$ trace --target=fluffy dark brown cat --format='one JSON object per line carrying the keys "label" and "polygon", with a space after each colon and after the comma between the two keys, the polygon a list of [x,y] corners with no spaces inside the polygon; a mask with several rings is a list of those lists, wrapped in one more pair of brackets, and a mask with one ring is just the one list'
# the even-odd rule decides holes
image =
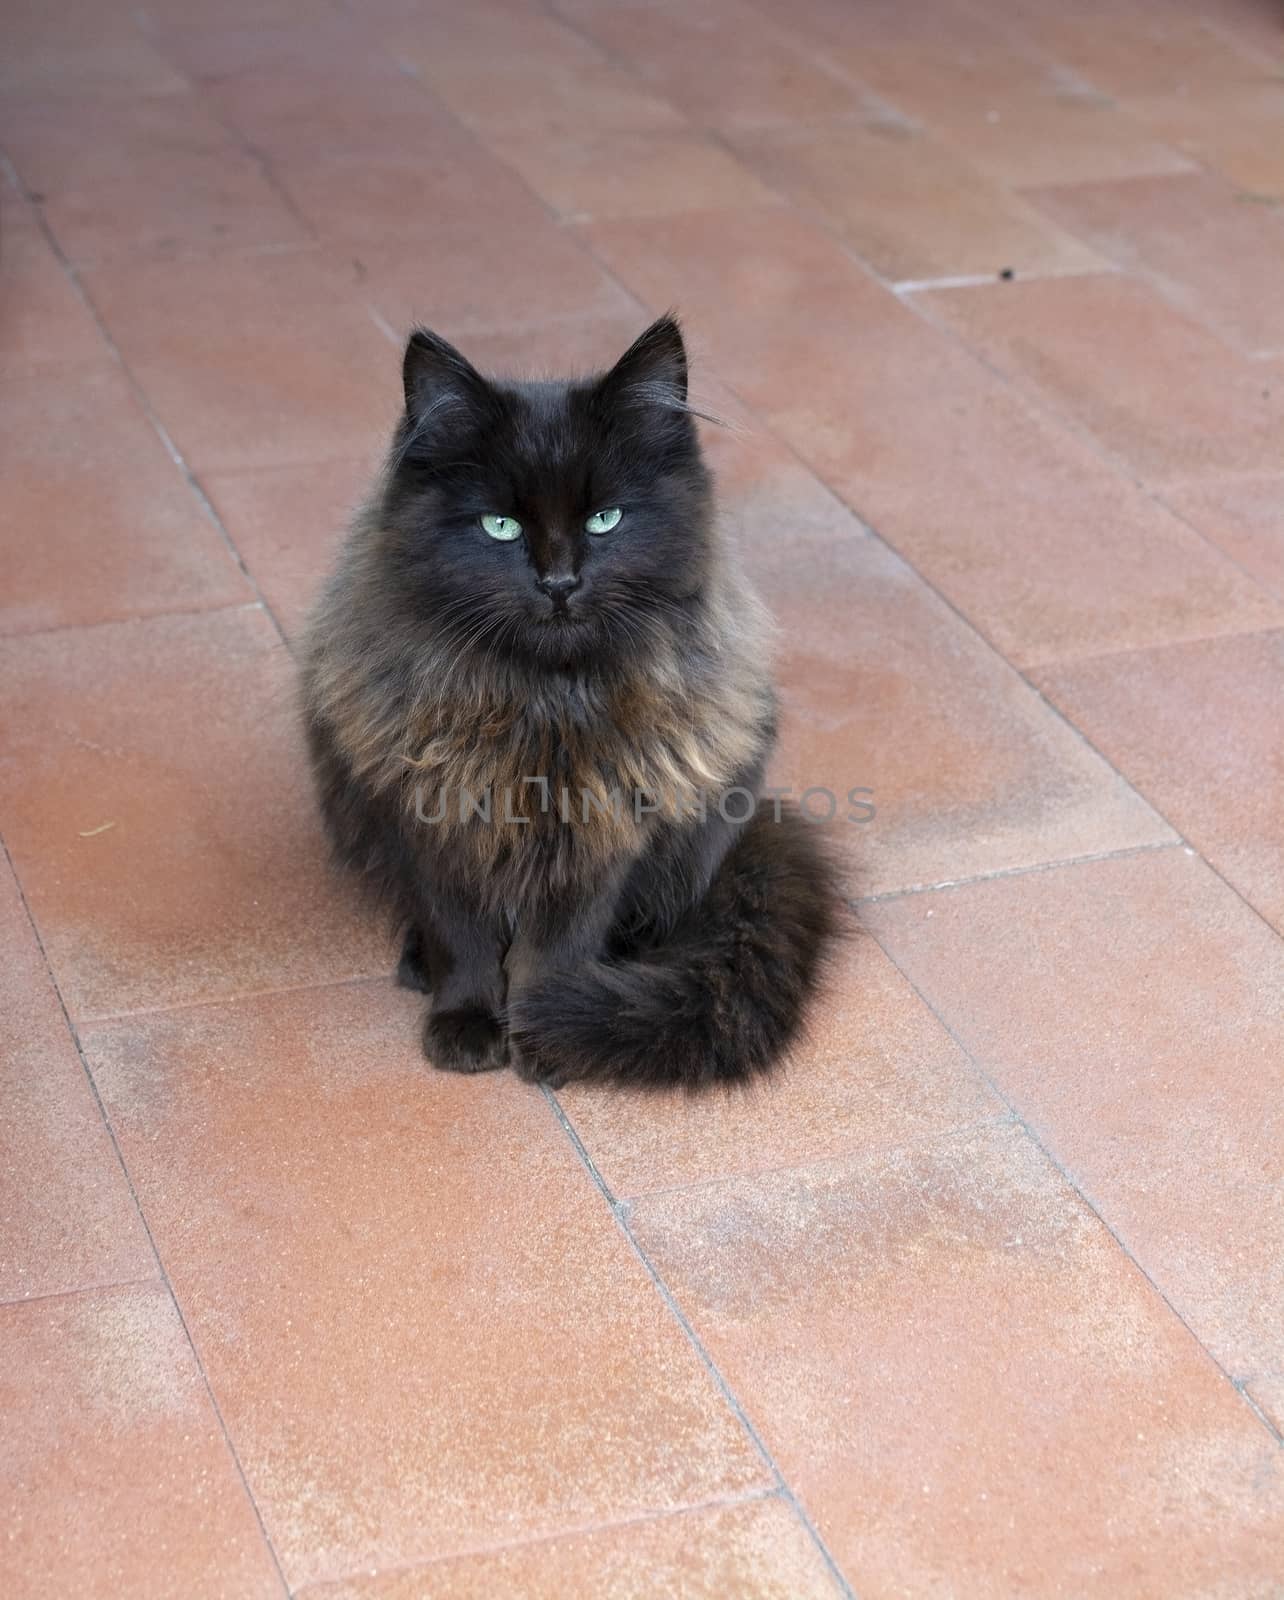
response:
{"label": "fluffy dark brown cat", "polygon": [[838,920],[838,895],[814,828],[787,809],[754,805],[774,736],[774,703],[760,610],[719,536],[687,388],[687,355],[675,320],[653,324],[606,374],[578,382],[512,382],[487,379],[437,334],[416,330],[404,355],[405,412],[379,485],[355,525],[310,626],[304,669],[305,719],[323,812],[338,856],[371,884],[405,929],[400,980],[432,995],[423,1038],[428,1059],[445,1070],[471,1071],[511,1064],[526,1078],[557,1084],[572,1078],[693,1087],[742,1079],[770,1068],[797,1034]]}

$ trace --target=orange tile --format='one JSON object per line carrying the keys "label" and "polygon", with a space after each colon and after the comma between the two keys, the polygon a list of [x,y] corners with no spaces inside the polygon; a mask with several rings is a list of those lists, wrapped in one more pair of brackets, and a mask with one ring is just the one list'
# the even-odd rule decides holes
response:
{"label": "orange tile", "polygon": [[422,151],[297,156],[273,163],[273,173],[307,223],[321,239],[359,257],[403,252],[427,280],[435,273],[442,227],[491,228],[500,214],[510,230],[547,227],[547,210],[522,181],[469,135],[447,128]]}
{"label": "orange tile", "polygon": [[[1036,415],[1007,385],[852,265],[832,243],[799,221],[760,213],[731,216],[702,213],[665,222],[602,222],[584,230],[602,259],[652,307],[679,302],[695,339],[697,379],[706,363],[716,367],[820,476],[884,534],[1011,659],[1024,663],[1273,622],[1275,603],[1067,430]],[[769,600],[807,584],[808,573],[786,557],[762,571]],[[804,626],[822,628],[825,615],[842,616],[831,587],[828,604]]]}
{"label": "orange tile", "polygon": [[355,910],[329,874],[295,724],[294,668],[269,621],[257,607],[17,638],[0,642],[0,681],[9,759],[0,770],[0,823],[60,987],[74,1018],[387,970],[390,954],[371,920]]}
{"label": "orange tile", "polygon": [[1025,1134],[1005,1124],[881,1154],[643,1199],[632,1211],[632,1228],[734,1389],[856,1593],[1159,1597],[1221,1589],[1246,1596],[1272,1583],[1284,1534],[1284,1481],[1276,1442]]}
{"label": "orange tile", "polygon": [[841,1592],[795,1513],[779,1500],[772,1498],[634,1523],[458,1559],[399,1573],[310,1586],[302,1592],[302,1600],[420,1600],[429,1595],[445,1600],[491,1600],[498,1595],[522,1596],[524,1600],[560,1600],[567,1595],[593,1596],[595,1600],[636,1600],[643,1595],[679,1595],[689,1600],[835,1600]]}
{"label": "orange tile", "polygon": [[1132,112],[1092,92],[1057,86],[1042,85],[1008,94],[995,104],[959,107],[948,102],[924,111],[925,122],[958,154],[996,181],[1014,187],[1116,181],[1137,176],[1194,171],[1192,160],[1158,138]]}
{"label": "orange tile", "polygon": [[1020,275],[1088,271],[1101,267],[1101,259],[1083,245],[1037,215],[1032,208],[959,160],[946,144],[899,121],[886,121],[736,138],[733,143],[744,161],[772,186],[817,216],[886,280],[901,281],[1017,271]]}
{"label": "orange tile", "polygon": [[[854,441],[849,465],[838,448],[816,458],[831,484],[849,495],[876,529],[1012,661],[1022,667],[1116,650],[1284,623],[1279,597],[1257,583],[1189,526],[1111,465],[1088,443],[995,384],[977,384],[974,403],[956,383],[931,396],[920,396],[912,376],[889,379],[880,426],[885,432],[902,420],[907,440],[922,439],[926,470],[915,476],[907,467],[894,482],[866,482],[869,439]],[[796,419],[792,430],[805,445],[808,429]],[[883,366],[872,364],[866,378],[876,378]]]}
{"label": "orange tile", "polygon": [[1284,447],[1284,386],[1273,373],[1235,356],[1211,333],[1172,308],[1143,285],[1116,273],[934,292],[918,300],[996,367],[1088,430],[1102,446],[1151,481],[1182,481],[1221,473],[1275,470]]}
{"label": "orange tile", "polygon": [[28,190],[39,193],[45,218],[64,252],[77,263],[252,246],[289,245],[307,241],[307,234],[252,159],[196,98],[185,94],[69,105],[57,100],[12,110],[3,122],[6,148]]}
{"label": "orange tile", "polygon": [[278,621],[292,639],[296,636],[335,559],[338,546],[352,514],[374,482],[377,463],[372,459],[264,469],[211,476],[205,486],[229,535]]}
{"label": "orange tile", "polygon": [[5,1220],[0,1248],[0,1302],[57,1294],[71,1289],[156,1276],[155,1259],[89,1085],[9,866],[0,862],[0,940],[7,955],[0,979],[0,1214]]}
{"label": "orange tile", "polygon": [[0,390],[0,429],[8,443],[8,464],[0,484],[0,539],[10,553],[0,612],[0,634],[68,626],[168,611],[212,608],[251,600],[252,593],[227,544],[168,455],[118,367],[110,371],[52,375],[7,383]]}
{"label": "orange tile", "polygon": [[549,221],[523,229],[521,239],[522,271],[514,273],[512,255],[497,247],[494,224],[443,225],[434,235],[430,265],[418,251],[376,248],[362,254],[366,274],[362,291],[388,324],[401,335],[415,322],[436,326],[453,341],[471,333],[503,330],[557,320],[592,319],[622,314],[632,306],[628,295],[596,264],[572,234]]}
{"label": "orange tile", "polygon": [[569,1085],[558,1097],[600,1174],[615,1195],[633,1196],[731,1174],[754,1172],[878,1149],[1002,1115],[1003,1110],[960,1051],[869,937],[857,935],[839,955],[825,990],[814,1006],[809,1034],[780,1075],[746,1090],[719,1097],[611,1094]]}
{"label": "orange tile", "polygon": [[693,1505],[767,1486],[767,1470],[629,1246],[540,1093],[507,1074],[465,1078],[426,1068],[418,1044],[418,999],[380,983],[340,986],[127,1020],[91,1030],[86,1048],[159,1247],[257,1502],[292,1587]]}
{"label": "orange tile", "polygon": [[75,291],[26,206],[10,189],[0,189],[0,381],[63,369],[79,373],[110,368],[115,362],[87,307]]}
{"label": "orange tile", "polygon": [[502,136],[487,141],[561,217],[664,215],[707,207],[772,205],[776,196],[726,150],[699,134],[654,132],[541,140]]}
{"label": "orange tile", "polygon": [[1224,89],[1202,88],[1196,93],[1161,96],[1134,101],[1134,111],[1158,135],[1186,155],[1214,169],[1240,191],[1246,203],[1278,204],[1284,200],[1284,83],[1276,77],[1267,81],[1238,84]]}
{"label": "orange tile", "polygon": [[1284,1220],[1272,1200],[1284,1170],[1275,1124],[1284,1071],[1284,1025],[1278,1005],[1263,1002],[1284,984],[1284,945],[1197,857],[1177,849],[966,886],[871,908],[870,921],[897,962],[1081,1187],[1160,1291],[1232,1375],[1251,1373],[1277,1359],[1284,1330]]}
{"label": "orange tile", "polygon": [[168,1293],[159,1288],[131,1286],[0,1308],[0,1399],[6,1419],[6,1446],[0,1465],[0,1503],[6,1530],[5,1565],[8,1593],[25,1596],[71,1594],[90,1600],[158,1594],[234,1594],[252,1600],[284,1593]]}
{"label": "orange tile", "polygon": [[1219,481],[1175,489],[1164,495],[1168,503],[1221,549],[1241,564],[1259,583],[1277,595],[1284,596],[1284,475]]}
{"label": "orange tile", "polygon": [[728,130],[819,122],[857,112],[869,103],[863,90],[799,47],[793,28],[777,26],[770,12],[732,0],[696,5],[578,5],[572,0],[563,7],[594,40],[664,96],[694,123]]}
{"label": "orange tile", "polygon": [[1284,690],[1284,633],[1274,632],[1191,643],[1053,668],[1038,675],[1043,690],[1138,788],[1268,920],[1284,933],[1284,808],[1272,777],[1279,764],[1279,708]]}
{"label": "orange tile", "polygon": [[346,459],[381,447],[400,400],[399,357],[355,293],[351,277],[309,251],[100,266],[86,275],[90,295],[177,447],[198,472]]}
{"label": "orange tile", "polygon": [[1127,182],[1063,186],[1032,195],[1035,204],[1121,267],[1149,278],[1169,300],[1248,353],[1284,350],[1284,291],[1278,266],[1284,253],[1284,212],[1245,200],[1215,176],[1138,178]]}
{"label": "orange tile", "polygon": [[727,381],[763,417],[815,392],[816,386],[855,380],[864,351],[885,329],[945,346],[918,329],[917,320],[819,228],[788,210],[766,208],[740,211],[705,210],[668,218],[599,220],[576,230],[620,281],[654,312],[674,305],[686,320],[696,372],[709,365]]}
{"label": "orange tile", "polygon": [[305,160],[345,154],[394,154],[405,157],[430,151],[450,121],[418,82],[387,56],[362,44],[333,59],[292,52],[282,61],[261,63],[256,55],[245,69],[204,85],[210,105],[257,150],[274,160]]}
{"label": "orange tile", "polygon": [[[781,647],[781,735],[771,780],[798,796],[814,786],[834,793],[834,839],[848,864],[850,893],[869,895],[1166,840],[1172,831],[1006,664],[968,630],[894,556],[872,541],[843,555],[843,566],[823,568],[814,601],[815,635],[786,638]],[[850,820],[849,792],[858,785],[872,789],[876,816],[864,825]],[[823,794],[808,802],[818,816],[830,809]],[[846,643],[836,655],[829,641],[845,637]]]}
{"label": "orange tile", "polygon": [[1071,8],[1041,0],[1022,0],[1005,14],[1024,37],[1058,63],[1077,72],[1111,95],[1130,97],[1167,93],[1182,94],[1195,85],[1240,85],[1263,75],[1270,62],[1261,53],[1220,26],[1217,17],[1201,14],[1202,8],[1161,3],[1120,6],[1113,0],[1088,0]]}
{"label": "orange tile", "polygon": [[622,70],[582,34],[536,8],[506,6],[490,0],[476,0],[468,6],[446,6],[387,34],[391,54],[415,72],[462,122],[482,134],[582,135],[587,127],[600,133],[680,128],[684,119],[653,87],[633,72]]}
{"label": "orange tile", "polygon": [[833,37],[825,42],[825,56],[871,88],[884,102],[942,136],[953,151],[1004,184],[1015,185],[1116,178],[1140,173],[1188,170],[1191,165],[1122,109],[1014,37],[1001,11],[990,21],[971,8],[918,4],[914,6],[835,8]]}
{"label": "orange tile", "polygon": [[128,98],[182,93],[188,86],[150,42],[142,38],[123,38],[113,42],[77,46],[69,33],[68,40],[15,50],[10,47],[0,68],[0,96],[9,107],[18,103],[45,104],[52,96],[68,102],[86,98]]}

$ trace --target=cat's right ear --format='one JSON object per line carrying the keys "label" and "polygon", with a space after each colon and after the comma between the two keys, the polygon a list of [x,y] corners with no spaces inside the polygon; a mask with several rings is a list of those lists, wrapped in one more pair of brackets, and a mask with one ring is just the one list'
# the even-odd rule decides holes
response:
{"label": "cat's right ear", "polygon": [[451,412],[466,409],[474,412],[487,390],[486,381],[458,350],[431,330],[417,327],[410,335],[403,360],[403,382],[407,422],[416,433],[440,416],[444,422]]}

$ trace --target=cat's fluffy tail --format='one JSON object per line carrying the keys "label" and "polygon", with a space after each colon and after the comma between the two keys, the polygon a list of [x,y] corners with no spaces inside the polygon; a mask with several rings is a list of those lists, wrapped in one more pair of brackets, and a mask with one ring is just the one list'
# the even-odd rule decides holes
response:
{"label": "cat's fluffy tail", "polygon": [[638,958],[613,963],[595,962],[580,970],[551,976],[515,1001],[509,1014],[510,1035],[521,1075],[555,1084],[570,1080],[612,1081],[640,1087],[684,1086],[693,1089],[743,1080],[771,1069],[797,1035],[843,917],[834,871],[815,827],[783,809],[780,821],[760,809],[733,844],[702,902],[687,914],[666,943]]}

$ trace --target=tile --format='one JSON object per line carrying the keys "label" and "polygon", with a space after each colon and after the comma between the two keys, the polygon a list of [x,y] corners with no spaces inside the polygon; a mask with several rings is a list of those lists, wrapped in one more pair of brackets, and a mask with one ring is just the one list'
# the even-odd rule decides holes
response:
{"label": "tile", "polygon": [[72,1019],[259,989],[318,982],[384,971],[391,957],[383,938],[330,875],[295,724],[293,666],[265,614],[254,607],[9,639],[0,643],[0,685],[8,738],[0,775],[0,824]]}
{"label": "tile", "polygon": [[1273,1199],[1284,1171],[1278,1112],[1284,1063],[1284,945],[1197,857],[1179,848],[982,883],[872,907],[869,921],[894,958],[1085,1194],[1165,1297],[1233,1377],[1278,1364],[1284,1338],[1284,1222]]}
{"label": "tile", "polygon": [[0,609],[0,634],[79,625],[173,610],[207,609],[251,600],[252,592],[227,545],[164,448],[119,368],[73,375],[70,370],[0,385],[0,429],[7,442],[7,468],[0,483],[0,541],[10,554]]}
{"label": "tile", "polygon": [[1245,201],[1226,183],[1209,175],[1133,179],[1126,182],[1064,186],[1032,194],[1034,203],[1121,268],[1148,278],[1168,300],[1248,353],[1284,350],[1284,291],[1278,265],[1284,253],[1284,210]]}
{"label": "tile", "polygon": [[[701,361],[713,365],[830,486],[880,530],[1011,659],[1023,664],[1115,647],[1271,623],[1275,603],[1066,429],[1046,420],[952,340],[931,328],[804,224],[757,214],[724,220],[703,213],[660,225],[646,222],[598,223],[584,230],[600,257],[654,309],[680,298]],[[769,576],[788,591],[807,582],[807,573],[782,559]],[[831,598],[821,614],[842,614]]]}
{"label": "tile", "polygon": [[852,380],[870,343],[889,330],[949,349],[947,340],[933,340],[928,330],[819,228],[788,210],[695,211],[664,219],[601,219],[576,229],[600,261],[654,313],[674,305],[684,318],[695,369],[711,366],[763,417],[824,385]]}
{"label": "tile", "polygon": [[469,333],[495,331],[561,319],[587,319],[621,314],[632,306],[629,297],[584,250],[576,237],[550,221],[524,228],[521,238],[522,272],[514,273],[511,253],[497,246],[494,225],[443,225],[434,236],[431,266],[412,252],[376,246],[362,255],[364,295],[399,336],[415,323],[436,326],[454,341]]}
{"label": "tile", "polygon": [[61,1293],[71,1289],[156,1276],[156,1262],[68,1028],[8,863],[0,863],[0,941],[7,955],[0,981],[0,1272],[0,1302]]}
{"label": "tile", "polygon": [[[886,547],[871,540],[836,543],[827,559],[816,563],[808,619],[786,629],[778,645],[781,702],[780,741],[772,766],[772,782],[799,797],[808,789],[828,790],[835,798],[832,808],[821,793],[808,802],[818,818],[833,810],[833,840],[847,864],[849,894],[868,895],[1164,840],[1172,832],[995,653],[982,643]],[[871,790],[877,815],[865,824],[850,796],[857,787]],[[792,604],[803,605],[801,583]]]}
{"label": "tile", "polygon": [[62,250],[76,263],[305,242],[306,233],[252,159],[196,98],[184,95],[67,105],[57,101],[10,109],[3,119],[4,144],[28,191],[39,193],[41,209]]}
{"label": "tile", "polygon": [[1002,24],[960,7],[930,6],[894,8],[849,8],[832,41],[825,41],[825,56],[873,90],[882,102],[935,132],[955,153],[1000,182],[1012,185],[1118,178],[1139,173],[1190,170],[1190,163],[1166,146],[1125,110],[1016,39]]}
{"label": "tile", "polygon": [[[1025,685],[917,593],[884,570],[848,614],[849,635],[862,641],[847,670],[797,643],[781,663],[781,737],[769,777],[796,797],[817,789],[809,804],[818,818],[834,812],[834,841],[846,865],[848,892],[868,896],[1166,840],[1171,834],[1166,824],[1038,702]],[[873,802],[877,815],[862,826],[857,799]]]}
{"label": "tile", "polygon": [[7,1421],[7,1444],[0,1466],[0,1501],[6,1532],[5,1567],[9,1593],[21,1596],[64,1594],[107,1600],[126,1594],[236,1595],[251,1600],[282,1595],[283,1590],[169,1295],[159,1287],[130,1287],[0,1308],[0,1399]]}
{"label": "tile", "polygon": [[1022,36],[1067,69],[1071,69],[1108,94],[1124,97],[1183,92],[1195,86],[1240,84],[1261,76],[1269,62],[1256,50],[1233,36],[1197,8],[1158,4],[1121,7],[1110,0],[1094,0],[1068,8],[1037,1],[1014,6],[1013,11],[1026,13],[1020,19],[1008,14]]}
{"label": "tile", "polygon": [[266,1526],[292,1586],[685,1507],[767,1486],[766,1469],[622,1234],[541,1094],[506,1073],[470,1078],[430,1071],[420,1054],[418,999],[383,983],[340,986],[127,1020],[92,1030],[86,1048],[161,1253]]}
{"label": "tile", "polygon": [[732,1174],[762,1171],[899,1144],[1002,1115],[1005,1110],[870,937],[853,932],[814,1007],[808,1035],[778,1076],[745,1090],[721,1096],[603,1094],[572,1085],[558,1093],[560,1101],[601,1176],[615,1195],[630,1197]]}
{"label": "tile", "polygon": [[1099,256],[1039,216],[1025,203],[954,157],[947,144],[900,121],[889,120],[767,135],[739,136],[732,141],[745,163],[776,189],[819,218],[877,272],[890,282],[1015,271],[1021,275],[1091,271],[1103,265]]}
{"label": "tile", "polygon": [[566,6],[566,10],[595,41],[695,123],[727,130],[825,121],[860,110],[868,101],[862,90],[798,47],[793,30],[734,0],[718,0],[715,4],[677,5]]}
{"label": "tile", "polygon": [[79,372],[110,367],[114,360],[94,321],[24,203],[7,190],[0,190],[0,381],[62,369]]}
{"label": "tile", "polygon": [[857,1594],[1094,1596],[1264,1592],[1273,1580],[1284,1530],[1284,1475],[1275,1441],[1026,1135],[1004,1124],[909,1148],[640,1200],[632,1210],[631,1227],[750,1416]]}
{"label": "tile", "polygon": [[1237,357],[1214,335],[1168,305],[1147,287],[1117,273],[934,292],[916,298],[988,361],[1040,399],[1065,413],[1097,439],[1100,445],[1151,481],[1181,481],[1225,473],[1274,470],[1284,449],[1284,386],[1272,372]]}
{"label": "tile", "polygon": [[[290,17],[287,10],[272,17],[270,6],[247,3],[246,12],[238,19],[224,6],[216,17],[207,6],[193,5],[193,16],[185,21],[168,6],[151,8],[147,30],[166,57],[194,86],[219,85],[248,73],[278,70],[290,76],[305,69],[339,72],[345,63],[372,63],[376,55],[369,33],[353,15],[322,1],[314,15]],[[361,13],[370,13],[370,4],[362,4]]]}
{"label": "tile", "polygon": [[109,42],[76,44],[71,30],[63,40],[32,44],[20,49],[10,46],[0,67],[0,97],[8,107],[17,104],[47,104],[52,97],[73,104],[88,99],[124,100],[138,96],[160,96],[183,93],[188,85],[150,42],[142,37],[122,37]]}
{"label": "tile", "polygon": [[1270,922],[1284,933],[1284,807],[1271,776],[1280,766],[1279,708],[1284,690],[1284,633],[1274,632],[1188,643],[1049,669],[1038,677],[1043,690],[1108,758]]}
{"label": "tile", "polygon": [[1199,92],[1160,95],[1133,101],[1133,111],[1159,136],[1184,154],[1216,170],[1250,200],[1284,201],[1284,82],[1276,72],[1262,81],[1249,81],[1222,88],[1200,86]]}
{"label": "tile", "polygon": [[399,357],[361,303],[348,275],[309,251],[102,266],[86,273],[87,290],[160,419],[197,473],[348,458],[380,446],[400,404]]}
{"label": "tile", "polygon": [[835,1600],[841,1592],[795,1513],[778,1499],[772,1498],[634,1523],[447,1561],[408,1571],[311,1586],[302,1592],[302,1600],[487,1600],[497,1595],[520,1595],[526,1600],[559,1600],[567,1594],[590,1595],[597,1600],[637,1600],[644,1595],[671,1595],[696,1600]]}
{"label": "tile", "polygon": [[1165,497],[1169,505],[1249,572],[1257,582],[1278,596],[1284,596],[1284,475],[1255,478],[1215,480],[1203,485],[1190,485],[1169,491]]}
{"label": "tile", "polygon": [[205,486],[229,535],[278,621],[291,640],[298,635],[307,614],[332,566],[347,523],[375,479],[376,461],[372,459],[275,468],[210,476]]}
{"label": "tile", "polygon": [[1042,86],[1006,95],[997,106],[959,108],[947,102],[925,115],[926,123],[961,157],[994,180],[1012,187],[1118,181],[1127,178],[1194,171],[1193,161],[1154,135],[1132,112],[1094,93],[1067,88]]}
{"label": "tile", "polygon": [[463,123],[481,134],[578,136],[588,127],[599,133],[681,128],[684,119],[663,96],[633,72],[622,70],[588,39],[554,17],[533,8],[514,9],[485,0],[443,8],[387,34],[388,47],[396,59],[412,70]]}
{"label": "tile", "polygon": [[274,63],[269,59],[205,84],[205,95],[216,112],[256,150],[272,160],[303,161],[345,154],[392,154],[404,157],[430,152],[449,120],[418,82],[381,52],[362,42],[337,59],[303,55]]}
{"label": "tile", "polygon": [[[864,446],[854,445],[852,467],[837,453],[817,458],[830,483],[851,496],[880,534],[1015,664],[1024,667],[1098,653],[1281,624],[1280,597],[1244,573],[1235,563],[1110,464],[1087,442],[1035,412],[1008,390],[985,391],[974,403],[958,404],[962,391],[956,386],[940,400],[925,399],[905,427],[910,438],[923,437],[931,470],[892,482],[866,482],[861,473]],[[894,389],[885,390],[884,428],[902,415]],[[911,384],[903,413],[915,408]]]}
{"label": "tile", "polygon": [[491,145],[561,217],[664,215],[701,208],[772,205],[777,197],[727,151],[701,135],[684,133],[647,133],[540,140],[507,136],[489,140]]}
{"label": "tile", "polygon": [[514,173],[465,133],[448,129],[421,151],[297,156],[273,162],[274,176],[316,236],[357,256],[401,251],[427,280],[438,270],[439,241],[443,227],[473,229],[479,236],[500,214],[515,233],[548,227],[547,210]]}

